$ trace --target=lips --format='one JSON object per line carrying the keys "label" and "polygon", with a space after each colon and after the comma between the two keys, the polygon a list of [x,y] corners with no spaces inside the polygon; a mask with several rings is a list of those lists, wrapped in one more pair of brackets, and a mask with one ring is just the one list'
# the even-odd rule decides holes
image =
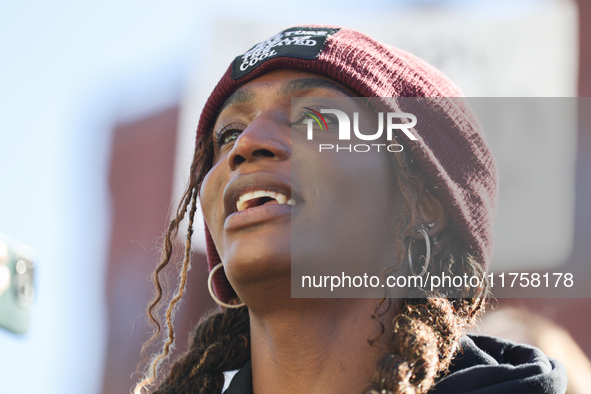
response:
{"label": "lips", "polygon": [[289,180],[279,174],[262,171],[249,174],[238,175],[229,182],[224,190],[225,228],[231,229],[257,224],[290,214],[293,206],[302,203],[302,199],[293,191]]}

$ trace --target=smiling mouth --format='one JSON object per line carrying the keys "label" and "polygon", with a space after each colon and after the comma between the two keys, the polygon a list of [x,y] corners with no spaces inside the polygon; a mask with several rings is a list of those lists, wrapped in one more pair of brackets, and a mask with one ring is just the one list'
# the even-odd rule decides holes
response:
{"label": "smiling mouth", "polygon": [[296,205],[296,201],[281,193],[263,190],[255,190],[241,195],[236,203],[236,208],[238,212],[251,208],[258,207],[264,205],[272,205],[276,204],[283,205]]}

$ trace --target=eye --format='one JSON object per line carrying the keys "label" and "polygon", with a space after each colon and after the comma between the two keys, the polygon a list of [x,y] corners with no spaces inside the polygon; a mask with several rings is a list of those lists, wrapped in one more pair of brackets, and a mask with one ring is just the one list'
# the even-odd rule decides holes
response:
{"label": "eye", "polygon": [[235,141],[243,130],[243,126],[236,124],[229,124],[224,127],[214,138],[214,142],[217,147],[220,148],[226,144]]}

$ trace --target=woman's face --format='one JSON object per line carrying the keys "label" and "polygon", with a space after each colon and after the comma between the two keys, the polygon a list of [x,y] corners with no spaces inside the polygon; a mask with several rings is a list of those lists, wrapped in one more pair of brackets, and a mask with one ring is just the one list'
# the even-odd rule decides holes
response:
{"label": "woman's face", "polygon": [[[395,172],[391,159],[385,151],[361,153],[342,151],[319,152],[319,142],[340,144],[334,125],[311,140],[307,140],[305,124],[301,117],[302,107],[315,108],[326,107],[326,100],[349,101],[347,110],[355,110],[355,101],[346,98],[357,95],[333,80],[315,74],[292,70],[276,70],[251,81],[240,88],[226,101],[214,125],[214,164],[202,183],[200,197],[203,213],[230,282],[242,299],[250,286],[273,287],[276,291],[289,290],[292,260],[317,267],[327,267],[326,274],[340,275],[343,270],[346,275],[367,272],[369,267],[392,265],[394,252],[391,245],[400,208]],[[375,132],[378,121],[361,116],[360,127],[366,127]],[[298,97],[297,104],[292,110],[292,97]]]}

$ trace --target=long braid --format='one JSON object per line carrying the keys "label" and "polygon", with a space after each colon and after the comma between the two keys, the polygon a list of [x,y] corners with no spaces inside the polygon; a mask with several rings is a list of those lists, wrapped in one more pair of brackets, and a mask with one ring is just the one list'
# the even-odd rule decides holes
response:
{"label": "long braid", "polygon": [[187,273],[190,268],[191,237],[193,232],[192,228],[194,216],[196,209],[196,192],[193,192],[191,196],[191,209],[189,217],[189,227],[187,235],[184,258],[182,263],[181,276],[177,291],[171,300],[165,314],[166,318],[168,336],[163,348],[163,350],[154,360],[151,364],[151,374],[155,375],[156,370],[161,362],[168,357],[171,347],[174,343],[175,337],[173,326],[173,318],[176,311],[176,307],[184,294],[187,280]]}
{"label": "long braid", "polygon": [[146,314],[154,329],[152,336],[142,347],[141,351],[144,361],[147,361],[146,349],[159,338],[162,332],[161,324],[158,318],[158,312],[163,300],[163,295],[160,274],[169,264],[172,259],[175,241],[177,237],[180,224],[184,218],[190,204],[189,220],[179,283],[175,294],[168,304],[165,316],[167,325],[167,338],[160,352],[152,357],[149,363],[146,376],[134,387],[134,394],[140,394],[144,388],[147,388],[155,382],[159,366],[169,356],[171,348],[174,344],[175,337],[173,325],[174,316],[176,312],[178,303],[184,294],[187,280],[187,274],[190,269],[191,247],[191,240],[193,232],[193,223],[197,205],[197,198],[199,191],[199,187],[208,169],[211,165],[212,153],[208,148],[211,144],[211,135],[204,135],[198,139],[190,171],[189,184],[181,200],[174,219],[170,223],[164,238],[164,243],[159,263],[152,276],[155,292],[146,309]]}

